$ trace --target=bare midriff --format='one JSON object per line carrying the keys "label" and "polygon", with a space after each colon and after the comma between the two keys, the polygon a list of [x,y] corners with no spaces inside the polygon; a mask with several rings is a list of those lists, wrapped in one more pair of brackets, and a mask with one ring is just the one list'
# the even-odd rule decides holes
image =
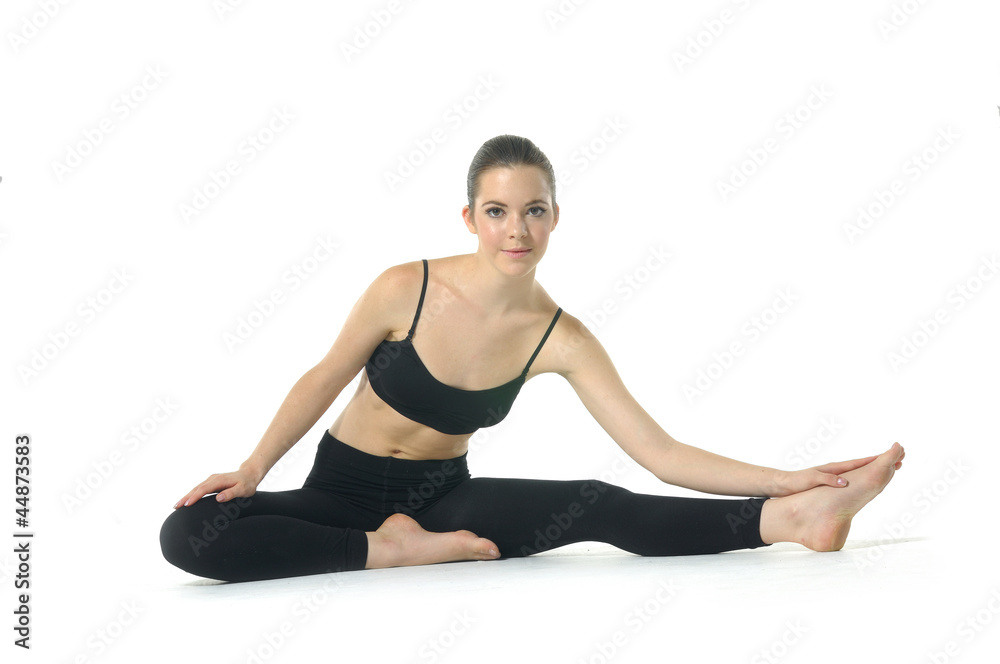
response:
{"label": "bare midriff", "polygon": [[449,459],[463,455],[468,449],[468,442],[472,434],[444,434],[432,428],[409,419],[395,411],[372,390],[366,372],[362,370],[358,388],[347,405],[329,429],[330,435],[344,443],[372,455],[416,460],[437,459]]}

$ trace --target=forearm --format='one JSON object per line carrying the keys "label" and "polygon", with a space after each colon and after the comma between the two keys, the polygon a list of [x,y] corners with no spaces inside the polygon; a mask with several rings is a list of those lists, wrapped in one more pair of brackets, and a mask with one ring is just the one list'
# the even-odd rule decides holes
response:
{"label": "forearm", "polygon": [[757,466],[719,455],[671,439],[668,445],[663,446],[648,469],[661,480],[670,484],[712,494],[732,496],[765,496],[774,495],[782,471],[767,467]]}
{"label": "forearm", "polygon": [[327,384],[315,367],[304,374],[291,389],[256,447],[240,468],[250,470],[259,482],[277,462],[295,443],[299,441],[328,409],[341,390]]}

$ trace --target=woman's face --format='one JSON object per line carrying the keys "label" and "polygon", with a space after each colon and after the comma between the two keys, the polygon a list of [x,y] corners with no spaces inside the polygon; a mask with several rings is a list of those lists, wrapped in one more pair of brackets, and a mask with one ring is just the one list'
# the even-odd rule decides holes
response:
{"label": "woman's face", "polygon": [[501,167],[489,169],[480,175],[474,211],[467,204],[463,209],[463,217],[469,230],[479,237],[479,252],[506,274],[521,276],[528,273],[538,264],[546,250],[549,234],[557,224],[559,211],[557,206],[553,209],[551,192],[543,170],[533,166],[518,166],[513,168]]}

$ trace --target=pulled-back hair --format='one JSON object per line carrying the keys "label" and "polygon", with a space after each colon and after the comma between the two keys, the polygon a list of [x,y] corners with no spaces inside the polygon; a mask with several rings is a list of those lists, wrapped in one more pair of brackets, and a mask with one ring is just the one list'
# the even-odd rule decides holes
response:
{"label": "pulled-back hair", "polygon": [[504,134],[490,139],[484,143],[475,155],[470,166],[467,179],[467,192],[470,209],[474,210],[474,202],[479,190],[479,179],[483,172],[496,167],[512,167],[524,165],[539,167],[547,178],[552,197],[552,205],[555,206],[556,184],[553,166],[543,152],[530,139],[508,134]]}

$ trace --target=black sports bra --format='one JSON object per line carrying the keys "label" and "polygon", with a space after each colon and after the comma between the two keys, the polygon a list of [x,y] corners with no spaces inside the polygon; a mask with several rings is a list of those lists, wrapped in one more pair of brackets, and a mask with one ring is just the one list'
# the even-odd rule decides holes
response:
{"label": "black sports bra", "polygon": [[446,434],[467,434],[475,432],[478,428],[493,426],[504,419],[521,388],[531,365],[556,323],[563,309],[558,309],[542,339],[519,376],[502,385],[484,390],[465,390],[444,384],[433,377],[418,356],[412,344],[412,339],[421,310],[428,282],[428,261],[423,259],[424,273],[422,290],[413,322],[406,338],[398,341],[384,340],[378,345],[365,366],[368,379],[374,392],[395,410],[406,417]]}

